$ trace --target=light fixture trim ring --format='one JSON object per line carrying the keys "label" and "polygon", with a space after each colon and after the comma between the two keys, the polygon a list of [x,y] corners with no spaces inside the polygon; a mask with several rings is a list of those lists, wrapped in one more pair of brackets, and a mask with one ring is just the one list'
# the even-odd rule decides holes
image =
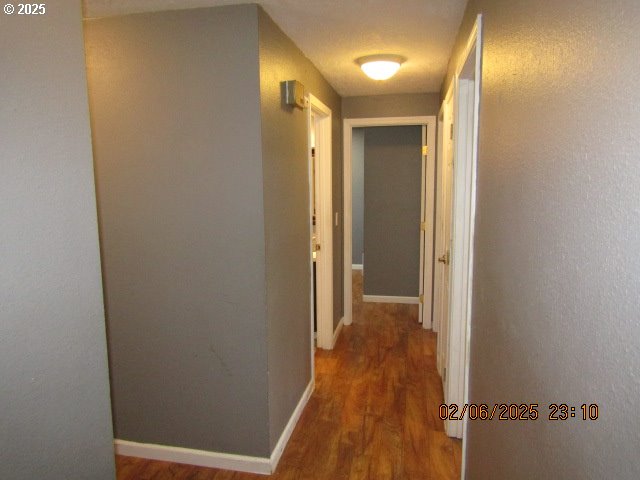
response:
{"label": "light fixture trim ring", "polygon": [[397,63],[401,66],[407,59],[401,55],[389,54],[376,54],[374,55],[370,55],[359,57],[356,61],[357,64],[361,66],[367,63],[379,61],[385,61]]}

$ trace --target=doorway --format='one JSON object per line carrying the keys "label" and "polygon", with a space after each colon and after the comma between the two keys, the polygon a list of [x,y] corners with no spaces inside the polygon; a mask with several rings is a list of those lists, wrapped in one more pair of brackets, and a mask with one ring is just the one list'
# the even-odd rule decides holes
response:
{"label": "doorway", "polygon": [[359,265],[358,261],[354,262],[353,253],[353,199],[352,195],[353,157],[353,129],[363,127],[422,126],[422,147],[420,154],[422,164],[420,179],[420,216],[417,220],[420,243],[419,273],[416,279],[419,284],[417,302],[419,306],[419,320],[425,328],[430,329],[432,324],[432,284],[433,262],[433,222],[434,208],[435,162],[434,152],[436,120],[434,116],[424,116],[420,117],[401,117],[344,119],[344,175],[343,179],[344,221],[344,325],[350,325],[353,319],[352,276],[353,264]]}
{"label": "doorway", "polygon": [[434,265],[434,285],[433,330],[438,333],[437,342],[437,368],[441,378],[446,379],[445,359],[448,352],[448,322],[450,291],[451,226],[453,155],[453,138],[454,134],[453,113],[453,92],[450,87],[442,105],[439,116],[439,126],[436,183],[437,198],[436,205],[435,234],[435,256],[437,260]]}
{"label": "doorway", "polygon": [[313,355],[315,346],[324,349],[332,349],[339,330],[333,328],[333,252],[332,195],[331,110],[315,96],[308,94],[308,130],[309,146],[308,151],[309,173],[310,236],[311,262],[310,266],[311,284],[311,358],[312,372],[314,367]]}
{"label": "doorway", "polygon": [[[482,57],[481,41],[482,18],[479,14],[463,53],[451,86],[442,106],[440,117],[443,127],[440,131],[440,143],[443,147],[438,164],[438,184],[443,186],[439,198],[441,203],[437,210],[439,226],[436,230],[436,252],[441,264],[436,270],[435,301],[436,324],[439,334],[437,349],[438,368],[442,376],[445,403],[463,405],[468,404],[469,342],[470,337],[473,271],[473,244],[475,217],[479,109]],[[465,435],[467,420],[466,416],[461,420],[445,419],[445,431],[450,436],[463,439],[463,460],[466,448]]]}

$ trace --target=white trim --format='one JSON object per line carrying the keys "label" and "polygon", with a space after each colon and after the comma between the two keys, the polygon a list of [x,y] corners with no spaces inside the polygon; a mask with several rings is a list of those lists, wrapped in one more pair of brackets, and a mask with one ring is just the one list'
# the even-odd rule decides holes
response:
{"label": "white trim", "polygon": [[352,270],[363,270],[363,264],[352,264]]}
{"label": "white trim", "polygon": [[[315,380],[315,353],[318,334],[316,330],[316,284],[315,286],[316,278],[314,274],[315,256],[312,251],[309,260],[309,272],[311,288],[309,292],[310,302],[310,323],[309,325],[311,338],[310,341],[310,364],[311,378]],[[314,187],[314,179],[312,169],[312,165],[313,159],[311,154],[312,136],[312,124],[313,118],[309,104],[308,94],[305,99],[305,103],[309,111],[307,115],[308,145],[308,157],[309,207],[309,214],[308,221],[310,245],[313,237],[313,209],[314,201],[313,197]],[[315,131],[313,135],[315,140]]]}
{"label": "white trim", "polygon": [[[442,127],[439,132],[438,168],[438,183],[436,189],[438,193],[438,200],[436,206],[436,230],[434,252],[434,258],[444,255],[450,248],[450,229],[445,243],[445,219],[450,227],[452,213],[450,197],[452,192],[452,168],[449,170],[449,162],[453,160],[453,140],[450,136],[453,123],[453,80],[448,89],[441,107],[439,116],[442,120]],[[445,278],[447,266],[440,263],[434,263],[434,283],[433,330],[438,333],[437,340],[437,371],[444,378],[444,371],[446,352],[448,345],[448,314],[450,303],[449,291],[445,291]],[[444,134],[448,138],[445,142]],[[450,284],[450,276],[447,284]],[[444,306],[446,297],[446,309]],[[447,174],[445,179],[445,169]]]}
{"label": "white trim", "polygon": [[[438,126],[437,143],[436,168],[436,194],[434,227],[435,231],[434,236],[434,258],[439,257],[443,249],[443,239],[441,233],[442,228],[443,206],[443,196],[442,191],[444,186],[443,181],[444,156],[443,152],[444,148],[444,137],[445,133],[444,122],[444,110],[445,100],[441,105],[437,119]],[[439,333],[440,327],[441,293],[442,279],[442,264],[434,262],[434,274],[432,314],[432,328],[435,333]]]}
{"label": "white trim", "polygon": [[424,234],[424,243],[423,247],[424,255],[424,262],[422,263],[421,276],[424,278],[421,293],[424,297],[422,316],[423,329],[432,329],[433,282],[435,215],[435,165],[436,135],[436,116],[430,116],[430,121],[426,126],[426,137],[424,140],[428,146],[428,152],[424,161],[426,170],[424,179],[425,183],[424,199],[425,205],[422,221],[425,222],[426,228]]}
{"label": "white trim", "polygon": [[312,378],[301,397],[278,441],[271,455],[270,460],[271,473],[275,472],[276,469],[282,454],[292,434],[299,419],[311,396],[314,390],[314,379]]}
{"label": "white trim", "polygon": [[[469,393],[470,349],[472,301],[474,239],[475,231],[476,197],[479,130],[479,118],[482,80],[483,38],[483,14],[478,14],[471,36],[470,43],[475,43],[475,71],[473,115],[473,125],[471,178],[470,207],[468,220],[469,224],[469,230],[468,284],[466,303],[467,303],[467,316],[463,333],[464,343],[463,396],[463,401],[468,403]],[[463,432],[462,471],[461,480],[465,480],[468,418],[464,416],[463,423]],[[469,47],[467,52],[472,51]]]}
{"label": "white trim", "polygon": [[352,244],[352,177],[352,127],[348,125],[346,118],[343,122],[343,246],[344,250],[343,255],[344,264],[343,271],[343,315],[345,325],[351,325],[353,320],[352,305],[352,263],[353,259]]}
{"label": "white trim", "polygon": [[275,471],[284,450],[294,430],[296,425],[314,390],[314,383],[313,378],[307,386],[282,433],[272,453],[270,458],[248,456],[208,451],[179,447],[142,443],[118,439],[114,440],[115,454],[129,456],[213,468],[258,474],[269,475]]}
{"label": "white trim", "polygon": [[142,443],[116,439],[114,442],[116,454],[192,465],[213,468],[268,475],[272,472],[271,462],[270,458],[245,456],[170,446]]}
{"label": "white trim", "polygon": [[[428,166],[426,200],[432,207],[424,210],[433,213],[434,200],[435,164],[434,158],[436,121],[436,116],[412,116],[408,117],[352,118],[343,119],[343,179],[344,237],[344,255],[344,324],[349,326],[352,322],[352,198],[352,129],[358,127],[412,125],[426,125],[428,152],[426,161]],[[424,281],[430,285],[432,281],[433,257],[433,222],[431,214],[428,220],[425,235],[430,254],[425,256],[424,269]],[[431,328],[431,320],[432,290],[430,286],[424,286],[428,288],[428,294],[424,295],[424,309],[423,324],[425,328]],[[428,317],[428,321],[424,322],[425,317]]]}
{"label": "white trim", "polygon": [[[425,222],[426,179],[427,161],[427,157],[424,153],[422,146],[426,145],[426,126],[422,124],[421,133],[421,181],[420,202],[421,206],[420,217],[420,222]],[[420,228],[419,233],[419,294],[421,294],[425,291],[424,286],[425,274],[424,276],[425,266],[425,242],[426,232]],[[419,305],[418,322],[422,324],[424,313],[424,304],[420,303]]]}
{"label": "white trim", "polygon": [[[469,346],[473,273],[473,249],[475,220],[477,153],[482,51],[482,16],[478,15],[465,48],[460,57],[454,78],[454,167],[453,171],[451,269],[449,324],[449,342],[447,363],[447,378],[445,384],[445,398],[447,403],[465,404],[468,400]],[[445,421],[445,430],[448,435],[463,438],[463,473],[466,450],[465,434],[467,427],[466,417],[461,421]],[[468,62],[472,62],[473,69],[472,78],[465,78],[464,70]]]}
{"label": "white trim", "polygon": [[386,117],[364,118],[348,118],[344,119],[345,124],[348,123],[351,128],[377,126],[393,126],[410,125],[427,125],[434,116],[408,116],[406,117]]}
{"label": "white trim", "polygon": [[341,331],[344,325],[344,317],[342,317],[335,329],[335,330],[332,343],[332,349],[334,348]]}
{"label": "white trim", "polygon": [[[311,154],[311,115],[313,111],[315,119],[316,160],[318,167],[316,172],[318,188],[316,190],[316,214],[317,238],[320,248],[316,258],[316,303],[317,347],[325,349],[332,349],[334,333],[333,324],[333,221],[332,198],[332,111],[314,95],[309,94],[308,123],[308,135],[309,139],[308,154],[309,166],[313,160]],[[311,214],[310,204],[310,238],[312,233]],[[311,317],[310,327],[313,332],[313,317]],[[313,180],[310,174],[310,181]]]}
{"label": "white trim", "polygon": [[363,295],[363,302],[380,303],[386,303],[409,304],[419,304],[419,297],[401,296],[392,296],[370,295]]}

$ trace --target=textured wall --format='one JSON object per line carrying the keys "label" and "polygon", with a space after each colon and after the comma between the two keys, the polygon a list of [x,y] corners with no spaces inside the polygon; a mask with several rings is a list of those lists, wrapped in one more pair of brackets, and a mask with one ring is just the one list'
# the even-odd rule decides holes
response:
{"label": "textured wall", "polygon": [[[542,418],[535,422],[469,422],[466,479],[568,479],[639,479],[640,407],[640,259],[637,253],[640,239],[640,93],[637,82],[640,77],[640,4],[635,0],[582,0],[573,2],[508,0],[470,1],[453,57],[455,62],[477,12],[484,13],[485,29],[481,108],[471,350],[470,402],[533,402],[541,404]],[[575,419],[556,423],[545,420],[550,402],[564,402],[576,406],[593,403],[600,405],[600,418],[594,422]]]}
{"label": "textured wall", "polygon": [[[384,0],[369,0],[365,3],[354,1],[346,2],[339,0],[319,1],[309,0],[263,0],[259,2],[273,18],[303,51],[308,52],[309,56],[342,95],[355,92],[378,93],[417,92],[437,89],[445,70],[451,49],[467,0],[428,1],[420,0],[403,0],[399,7]],[[246,0],[84,0],[86,15],[93,17],[133,13],[153,9],[180,9],[246,2]],[[408,57],[393,82],[363,81],[364,75],[355,62],[355,57],[382,52],[397,53]],[[394,39],[392,44],[385,43],[388,38]]]}
{"label": "textured wall", "polygon": [[0,249],[2,259],[0,273],[0,478],[16,480],[114,479],[114,468],[105,333],[92,159],[86,89],[80,3],[73,1],[61,1],[48,6],[45,16],[0,15],[0,63],[2,67],[0,78]]}
{"label": "textured wall", "polygon": [[354,128],[352,131],[352,150],[351,154],[352,158],[352,264],[363,264],[364,240],[364,137],[365,129],[361,128]]}
{"label": "textured wall", "polygon": [[[259,8],[260,44],[260,88],[261,98],[265,225],[268,322],[269,402],[271,447],[274,447],[311,377],[309,356],[310,348],[310,283],[309,192],[307,111],[282,104],[280,83],[285,80],[296,79],[305,86],[305,90],[316,96],[332,110],[333,128],[333,208],[342,219],[342,148],[340,98],[318,71],[263,10]],[[334,325],[342,318],[342,222],[333,230],[334,256]]]}
{"label": "textured wall", "polygon": [[342,101],[343,118],[368,118],[437,115],[439,111],[439,103],[440,95],[437,93],[424,93],[419,94],[376,95],[370,96],[343,97]]}
{"label": "textured wall", "polygon": [[255,5],[152,13],[92,20],[85,22],[90,95],[108,323],[116,437],[121,439],[264,457],[270,453],[268,432],[265,265],[258,59],[258,19]]}
{"label": "textured wall", "polygon": [[390,127],[365,127],[364,152],[364,246],[366,261],[364,272],[364,294],[369,295],[417,297],[419,293],[421,186],[421,166],[422,126],[394,126]]}

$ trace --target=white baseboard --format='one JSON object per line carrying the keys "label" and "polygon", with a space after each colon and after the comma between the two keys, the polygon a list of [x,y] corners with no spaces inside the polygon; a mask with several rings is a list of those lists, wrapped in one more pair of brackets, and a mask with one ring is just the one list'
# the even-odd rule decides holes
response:
{"label": "white baseboard", "polygon": [[271,473],[275,471],[281,456],[291,436],[296,425],[314,390],[314,379],[312,378],[302,395],[276,445],[271,455],[270,461]]}
{"label": "white baseboard", "polygon": [[352,270],[363,270],[363,264],[352,264]]}
{"label": "white baseboard", "polygon": [[342,317],[337,326],[334,332],[332,343],[332,349],[334,348],[340,333],[343,327],[344,323],[344,317]]}
{"label": "white baseboard", "polygon": [[272,472],[270,458],[256,457],[206,451],[186,448],[134,442],[116,439],[114,442],[116,454],[186,464],[221,469],[268,475]]}
{"label": "white baseboard", "polygon": [[363,295],[363,302],[388,303],[414,304],[419,304],[419,297],[388,296],[370,295]]}
{"label": "white baseboard", "polygon": [[200,450],[187,448],[135,442],[117,439],[114,440],[115,452],[120,455],[172,462],[213,468],[259,474],[269,475],[275,471],[281,456],[302,413],[314,389],[314,383],[313,378],[305,390],[271,455],[270,458],[239,455]]}

